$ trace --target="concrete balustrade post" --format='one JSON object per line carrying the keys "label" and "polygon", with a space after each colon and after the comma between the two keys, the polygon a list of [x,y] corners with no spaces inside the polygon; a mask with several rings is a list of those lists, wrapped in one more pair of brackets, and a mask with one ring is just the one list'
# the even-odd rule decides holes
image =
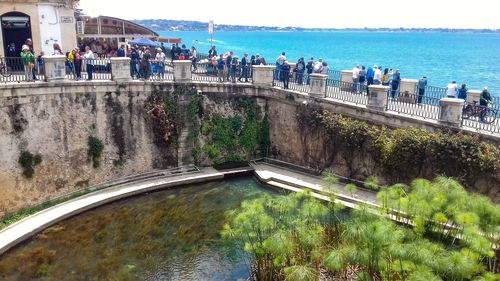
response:
{"label": "concrete balustrade post", "polygon": [[387,102],[388,92],[391,88],[389,86],[377,85],[370,85],[369,87],[369,91],[367,103],[367,108],[370,108],[379,111],[385,111],[387,107]]}
{"label": "concrete balustrade post", "polygon": [[174,81],[177,82],[191,82],[192,80],[192,74],[191,70],[192,62],[189,60],[174,60],[173,63]]}
{"label": "concrete balustrade post", "polygon": [[465,100],[469,103],[477,102],[479,104],[481,92],[480,90],[468,90],[467,93],[467,100]]}
{"label": "concrete balustrade post", "polygon": [[131,80],[130,71],[130,61],[131,59],[127,57],[114,57],[110,59],[111,65],[111,76],[113,81],[117,81],[120,82],[129,81]]}
{"label": "concrete balustrade post", "polygon": [[66,60],[66,57],[62,55],[55,55],[53,56],[43,56],[44,63],[45,79],[46,82],[61,81],[65,80],[66,78],[66,68],[65,64]]}
{"label": "concrete balustrade post", "polygon": [[401,79],[400,84],[400,94],[398,98],[398,101],[410,103],[416,103],[417,97],[418,80],[414,79]]}
{"label": "concrete balustrade post", "polygon": [[310,86],[309,95],[313,97],[321,98],[325,98],[326,96],[326,84],[328,76],[329,75],[321,74],[312,74],[310,75],[309,76],[310,82]]}
{"label": "concrete balustrade post", "polygon": [[273,81],[274,71],[276,68],[276,66],[268,65],[256,65],[252,66],[252,84],[258,86],[268,87],[272,87],[273,85]]}
{"label": "concrete balustrade post", "polygon": [[442,98],[439,103],[440,105],[440,111],[439,122],[444,124],[453,126],[457,126],[457,127],[461,125],[462,118],[462,114],[464,103],[464,99],[450,98]]}
{"label": "concrete balustrade post", "polygon": [[341,90],[344,91],[351,91],[352,89],[353,77],[352,79],[353,71],[351,70],[342,70],[341,73]]}

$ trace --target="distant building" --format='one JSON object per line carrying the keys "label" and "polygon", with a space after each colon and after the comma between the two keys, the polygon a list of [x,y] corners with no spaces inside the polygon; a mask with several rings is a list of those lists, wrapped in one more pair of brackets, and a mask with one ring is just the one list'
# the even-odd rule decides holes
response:
{"label": "distant building", "polygon": [[19,56],[22,46],[27,38],[32,38],[34,51],[38,54],[42,51],[49,55],[53,53],[53,43],[58,43],[64,51],[76,47],[76,37],[74,7],[79,1],[72,0],[0,0],[0,20],[1,24],[0,35],[0,55],[5,56],[9,45],[14,44],[16,50],[15,54]]}
{"label": "distant building", "polygon": [[[92,17],[83,14],[81,10],[76,9],[79,0],[0,0],[0,20],[1,24],[0,35],[0,56],[20,56],[22,46],[28,38],[32,38],[35,55],[42,51],[47,55],[53,54],[53,44],[58,43],[61,47],[62,51],[66,52],[78,46],[83,52],[84,46],[89,45],[99,56],[112,56],[114,52],[120,45],[124,45],[130,40],[138,38],[148,38],[159,42],[172,43],[180,42],[180,38],[160,38],[158,34],[150,29],[135,23],[121,19],[106,16]],[[9,51],[9,45],[15,45],[15,51]]]}

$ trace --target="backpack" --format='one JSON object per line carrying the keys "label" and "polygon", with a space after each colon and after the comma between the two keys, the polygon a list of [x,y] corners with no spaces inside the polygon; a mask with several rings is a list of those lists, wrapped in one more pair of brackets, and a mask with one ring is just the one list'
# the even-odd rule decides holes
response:
{"label": "backpack", "polygon": [[299,64],[298,62],[297,69],[300,71],[304,70],[304,65],[301,61]]}

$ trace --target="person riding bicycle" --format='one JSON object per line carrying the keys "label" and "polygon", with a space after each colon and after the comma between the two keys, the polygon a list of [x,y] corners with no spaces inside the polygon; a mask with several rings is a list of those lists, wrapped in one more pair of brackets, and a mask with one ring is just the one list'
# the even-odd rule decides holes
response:
{"label": "person riding bicycle", "polygon": [[487,107],[492,103],[492,98],[489,92],[487,87],[484,87],[482,92],[480,96],[480,105],[483,109],[480,115],[480,120],[483,121],[484,121],[484,117],[487,111],[484,108]]}

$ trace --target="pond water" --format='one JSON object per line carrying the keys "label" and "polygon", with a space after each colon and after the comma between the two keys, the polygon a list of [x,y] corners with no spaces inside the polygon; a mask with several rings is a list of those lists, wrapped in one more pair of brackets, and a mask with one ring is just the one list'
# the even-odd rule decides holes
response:
{"label": "pond water", "polygon": [[147,194],[116,202],[84,213],[64,221],[49,228],[0,257],[0,280],[231,280],[246,279],[249,274],[244,254],[221,241],[219,233],[224,223],[226,211],[237,208],[243,200],[254,198],[265,193],[274,193],[250,178],[243,178],[202,184]]}

